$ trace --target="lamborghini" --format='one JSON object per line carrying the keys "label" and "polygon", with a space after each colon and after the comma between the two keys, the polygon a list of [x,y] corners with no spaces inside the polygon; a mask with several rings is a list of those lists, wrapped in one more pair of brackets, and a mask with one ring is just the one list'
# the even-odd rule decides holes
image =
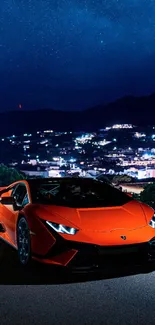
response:
{"label": "lamborghini", "polygon": [[132,196],[125,193],[104,182],[98,180],[86,178],[41,178],[18,181],[6,187],[0,189],[0,239],[9,244],[17,250],[17,255],[20,263],[24,266],[31,264],[34,260],[42,263],[62,266],[71,269],[83,268],[90,269],[102,268],[108,263],[144,263],[155,259],[155,217],[154,210],[145,204],[135,200]]}

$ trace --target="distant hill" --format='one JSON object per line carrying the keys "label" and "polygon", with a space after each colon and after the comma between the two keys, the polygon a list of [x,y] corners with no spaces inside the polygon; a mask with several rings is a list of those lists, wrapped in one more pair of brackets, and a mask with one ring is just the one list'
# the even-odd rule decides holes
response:
{"label": "distant hill", "polygon": [[155,124],[155,93],[151,95],[143,97],[136,97],[130,96],[119,99],[114,102],[108,104],[95,107],[82,111],[70,112],[72,111],[59,111],[51,109],[46,109],[30,111],[19,110],[17,111],[8,111],[0,114],[0,136],[14,134],[12,133],[19,134],[25,132],[30,132],[40,130],[51,129],[59,131],[63,131],[68,130],[77,131],[81,130],[86,131],[92,131],[114,123],[132,123],[138,125],[151,125]]}

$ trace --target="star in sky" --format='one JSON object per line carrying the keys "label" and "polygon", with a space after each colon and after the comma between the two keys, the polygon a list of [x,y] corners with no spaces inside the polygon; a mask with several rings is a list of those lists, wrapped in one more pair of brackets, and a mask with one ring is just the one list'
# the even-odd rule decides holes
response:
{"label": "star in sky", "polygon": [[1,77],[0,104],[1,110],[17,108],[19,102],[23,103],[23,108],[27,109],[40,108],[71,109],[82,109],[108,101],[114,100],[115,98],[129,94],[139,95],[155,91],[155,4],[154,0],[51,0],[0,0],[0,73]]}

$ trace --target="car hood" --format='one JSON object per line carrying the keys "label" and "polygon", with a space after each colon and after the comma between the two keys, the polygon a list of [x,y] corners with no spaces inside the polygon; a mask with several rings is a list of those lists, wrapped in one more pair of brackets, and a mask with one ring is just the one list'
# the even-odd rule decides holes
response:
{"label": "car hood", "polygon": [[80,217],[82,229],[92,230],[99,231],[105,231],[105,232],[114,230],[123,229],[130,230],[142,227],[147,225],[147,220],[145,212],[145,208],[143,208],[143,204],[141,204],[138,202],[133,200],[129,203],[128,203],[121,207],[98,208],[94,209],[87,209],[87,211],[83,209],[78,209],[78,213]]}
{"label": "car hood", "polygon": [[133,200],[128,203],[120,207],[93,208],[82,208],[78,209],[59,206],[37,205],[35,209],[36,214],[42,219],[58,223],[61,223],[67,226],[74,226],[78,228],[83,230],[96,231],[100,231],[105,232],[119,229],[123,229],[130,230],[142,227],[147,225],[151,218],[154,212],[154,210],[146,205],[135,200]]}

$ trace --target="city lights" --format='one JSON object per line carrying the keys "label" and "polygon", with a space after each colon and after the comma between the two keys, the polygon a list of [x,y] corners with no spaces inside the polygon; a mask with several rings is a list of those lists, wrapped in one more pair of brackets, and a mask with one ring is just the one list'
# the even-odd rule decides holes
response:
{"label": "city lights", "polygon": [[[110,127],[106,127],[95,132],[56,132],[52,130],[38,131],[35,134],[31,133],[25,133],[21,135],[13,135],[1,138],[0,145],[6,148],[9,153],[13,150],[12,154],[9,157],[15,153],[14,160],[10,160],[10,164],[15,164],[20,170],[24,170],[28,175],[42,175],[48,177],[55,177],[70,176],[75,174],[81,177],[96,177],[102,170],[104,174],[127,174],[138,179],[153,177],[155,168],[155,148],[153,148],[152,143],[155,138],[154,134],[150,136],[151,130],[143,130],[136,127],[136,132],[133,132],[132,128],[135,127],[131,124],[115,124]],[[126,130],[123,133],[118,131],[122,129]],[[142,139],[146,139],[146,146]],[[30,166],[33,166],[33,170],[30,170]],[[6,138],[5,147],[3,144]]]}

